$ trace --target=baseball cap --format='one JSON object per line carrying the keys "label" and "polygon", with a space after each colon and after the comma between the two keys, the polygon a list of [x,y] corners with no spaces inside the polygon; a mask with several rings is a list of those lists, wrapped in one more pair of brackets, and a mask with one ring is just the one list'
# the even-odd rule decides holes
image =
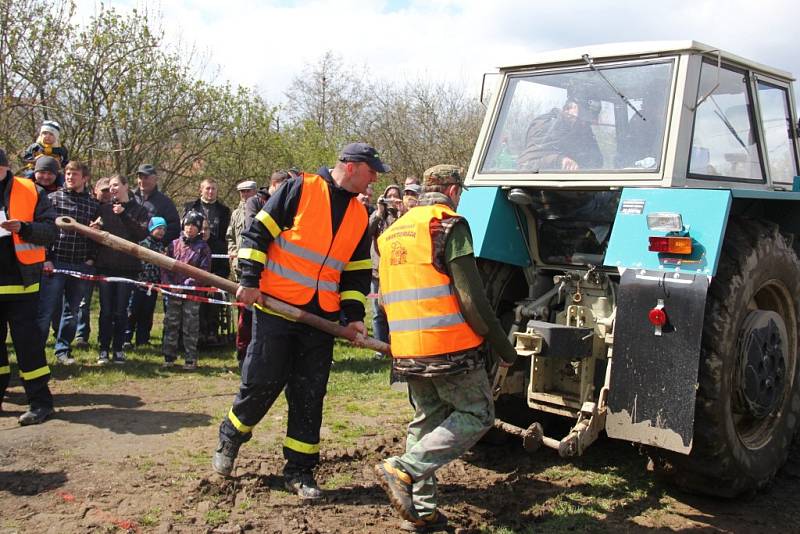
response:
{"label": "baseball cap", "polygon": [[416,184],[409,184],[404,186],[404,193],[408,192],[416,195],[420,195],[422,191],[422,189],[420,185]]}
{"label": "baseball cap", "polygon": [[41,156],[36,159],[34,170],[34,172],[43,171],[49,171],[54,174],[58,174],[60,170],[60,166],[58,162],[55,158],[48,156]]}
{"label": "baseball cap", "polygon": [[440,164],[427,169],[423,175],[423,186],[446,185],[455,184],[460,185],[464,190],[466,188],[463,183],[463,179],[461,175],[461,169],[454,165],[444,164]]}
{"label": "baseball cap", "polygon": [[143,164],[138,167],[137,174],[142,174],[148,176],[154,175],[156,174],[156,170],[154,166],[150,164]]}
{"label": "baseball cap", "polygon": [[249,180],[248,181],[244,181],[239,183],[236,187],[238,191],[254,190],[257,189],[257,184],[255,181]]}
{"label": "baseball cap", "polygon": [[357,142],[346,145],[339,158],[339,161],[346,162],[365,162],[375,171],[381,173],[391,172],[391,167],[381,161],[377,150],[368,144],[361,142]]}

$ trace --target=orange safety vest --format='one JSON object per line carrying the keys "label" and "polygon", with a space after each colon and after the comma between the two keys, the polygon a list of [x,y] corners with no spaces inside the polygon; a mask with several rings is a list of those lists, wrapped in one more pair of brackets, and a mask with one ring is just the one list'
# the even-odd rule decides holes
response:
{"label": "orange safety vest", "polygon": [[422,358],[459,352],[475,348],[482,344],[483,340],[463,318],[450,275],[439,271],[432,265],[435,252],[430,231],[431,221],[460,216],[453,210],[443,205],[438,204],[430,206],[419,206],[412,209],[384,231],[378,239],[378,247],[380,254],[379,273],[381,296],[389,324],[391,352],[394,358]]}
{"label": "orange safety vest", "polygon": [[281,231],[267,248],[267,260],[260,279],[260,290],[264,293],[294,305],[304,305],[311,301],[315,293],[319,292],[319,302],[322,309],[333,313],[340,309],[339,283],[341,275],[363,235],[368,223],[366,210],[355,196],[351,199],[337,233],[333,236],[331,216],[331,201],[328,183],[318,175],[304,174],[302,190],[292,228]]}
{"label": "orange safety vest", "polygon": [[[13,177],[11,184],[11,190],[8,213],[9,219],[14,219],[26,222],[32,222],[39,196],[35,182],[29,179]],[[20,237],[19,233],[13,233],[12,235],[16,257],[20,263],[28,265],[45,262],[45,247],[26,242]]]}

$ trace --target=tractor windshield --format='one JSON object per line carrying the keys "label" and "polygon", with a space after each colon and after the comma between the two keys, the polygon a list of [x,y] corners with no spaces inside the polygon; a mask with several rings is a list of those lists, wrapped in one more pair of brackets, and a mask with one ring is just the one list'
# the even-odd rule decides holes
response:
{"label": "tractor windshield", "polygon": [[556,72],[510,75],[480,172],[487,173],[519,174],[561,172],[657,172],[661,166],[674,59],[627,64],[601,65],[572,68]]}

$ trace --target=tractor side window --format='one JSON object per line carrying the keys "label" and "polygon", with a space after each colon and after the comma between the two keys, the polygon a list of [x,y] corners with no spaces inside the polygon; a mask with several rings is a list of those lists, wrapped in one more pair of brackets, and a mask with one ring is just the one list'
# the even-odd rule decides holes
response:
{"label": "tractor side window", "polygon": [[748,94],[748,81],[746,72],[724,67],[718,70],[716,63],[704,62],[702,66],[698,93],[700,97],[711,93],[696,109],[692,145],[689,164],[689,173],[695,175],[725,177],[737,179],[760,180],[764,178],[757,142],[756,128],[754,127],[752,101]]}
{"label": "tractor side window", "polygon": [[788,102],[788,91],[784,88],[759,81],[757,85],[760,114],[764,136],[765,150],[768,168],[773,182],[791,183],[796,174],[795,157],[793,146],[792,124]]}

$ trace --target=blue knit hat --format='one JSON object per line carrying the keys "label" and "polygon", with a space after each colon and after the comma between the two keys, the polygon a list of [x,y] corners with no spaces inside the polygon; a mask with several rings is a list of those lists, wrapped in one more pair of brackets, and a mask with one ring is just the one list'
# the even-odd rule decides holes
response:
{"label": "blue knit hat", "polygon": [[156,216],[151,218],[148,227],[148,232],[151,232],[155,229],[159,227],[165,227],[168,225],[163,217]]}

